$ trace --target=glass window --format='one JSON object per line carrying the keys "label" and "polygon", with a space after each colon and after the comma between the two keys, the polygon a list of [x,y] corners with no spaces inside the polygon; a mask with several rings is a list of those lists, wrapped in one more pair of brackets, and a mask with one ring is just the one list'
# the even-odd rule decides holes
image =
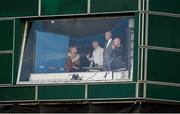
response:
{"label": "glass window", "polygon": [[84,82],[93,82],[116,81],[132,81],[133,64],[134,32],[134,17],[100,17],[98,18],[79,18],[65,19],[43,20],[37,20],[28,22],[27,36],[26,34],[23,43],[26,44],[22,47],[21,64],[19,69],[18,84],[30,84],[59,83],[70,83],[75,82],[79,83]]}

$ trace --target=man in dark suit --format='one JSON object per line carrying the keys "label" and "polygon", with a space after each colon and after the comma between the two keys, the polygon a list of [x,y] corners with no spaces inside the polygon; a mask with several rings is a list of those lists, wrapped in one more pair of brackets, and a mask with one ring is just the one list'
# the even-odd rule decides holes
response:
{"label": "man in dark suit", "polygon": [[124,48],[121,43],[121,39],[119,38],[115,38],[113,42],[113,47],[112,45],[113,50],[111,54],[112,60],[111,65],[111,69],[114,70],[119,70],[120,68],[124,68],[125,66],[124,53],[125,55],[124,50]]}
{"label": "man in dark suit", "polygon": [[111,31],[107,31],[105,34],[106,43],[105,43],[103,55],[103,71],[111,71],[111,65],[112,59],[111,54],[113,50],[112,48],[113,38],[112,40],[112,35]]}

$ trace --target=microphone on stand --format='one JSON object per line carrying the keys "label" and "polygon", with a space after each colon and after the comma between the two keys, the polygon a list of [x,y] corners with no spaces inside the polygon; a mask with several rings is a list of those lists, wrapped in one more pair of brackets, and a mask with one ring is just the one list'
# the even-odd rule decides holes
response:
{"label": "microphone on stand", "polygon": [[106,72],[104,76],[104,78],[106,78],[108,73]]}

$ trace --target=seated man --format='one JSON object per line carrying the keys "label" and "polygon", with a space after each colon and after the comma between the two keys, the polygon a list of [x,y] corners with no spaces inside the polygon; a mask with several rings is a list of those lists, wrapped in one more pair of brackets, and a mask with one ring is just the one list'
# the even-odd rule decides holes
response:
{"label": "seated man", "polygon": [[101,48],[98,41],[93,41],[92,46],[94,50],[93,51],[92,57],[91,58],[88,54],[87,56],[88,60],[92,62],[93,62],[95,67],[102,67],[103,65],[103,48]]}
{"label": "seated man", "polygon": [[124,54],[124,48],[121,43],[121,39],[119,38],[115,38],[113,42],[112,49],[113,47],[113,50],[111,54],[112,59],[111,68],[113,70],[119,70],[121,68],[125,67],[125,63],[124,56],[125,52]]}

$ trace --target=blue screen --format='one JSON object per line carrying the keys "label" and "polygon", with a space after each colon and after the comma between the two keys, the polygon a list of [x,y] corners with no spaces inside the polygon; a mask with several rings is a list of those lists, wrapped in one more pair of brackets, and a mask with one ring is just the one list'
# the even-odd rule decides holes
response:
{"label": "blue screen", "polygon": [[36,40],[36,44],[35,65],[35,69],[34,69],[36,73],[48,73],[55,72],[59,73],[60,72],[64,72],[64,68],[66,63],[65,64],[67,57],[68,50],[69,44],[69,37],[64,35],[59,35],[51,33],[43,32],[38,32],[37,30],[36,35],[37,35]]}

